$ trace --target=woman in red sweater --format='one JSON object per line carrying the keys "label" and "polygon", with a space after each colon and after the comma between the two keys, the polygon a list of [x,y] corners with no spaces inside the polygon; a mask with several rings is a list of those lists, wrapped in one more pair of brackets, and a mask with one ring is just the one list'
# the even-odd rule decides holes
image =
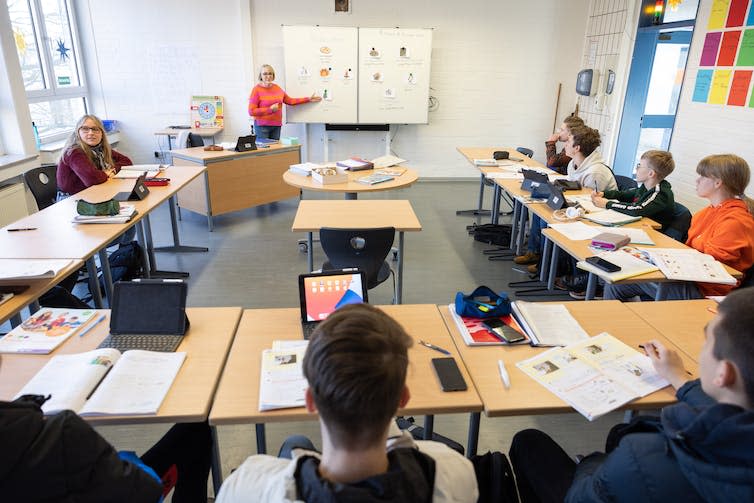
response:
{"label": "woman in red sweater", "polygon": [[[754,263],[754,201],[743,193],[750,181],[750,169],[745,160],[734,154],[709,155],[700,161],[697,167],[696,191],[698,196],[708,199],[711,204],[693,216],[689,230],[686,245],[711,256],[720,262],[742,272],[746,272]],[[735,286],[712,283],[679,282],[667,284],[667,300],[700,298],[711,295],[727,295]],[[604,299],[628,300],[638,295],[641,299],[654,298],[658,284],[648,284],[606,285]]]}
{"label": "woman in red sweater", "polygon": [[118,172],[122,166],[134,164],[128,157],[112,149],[104,132],[104,127],[100,119],[93,115],[84,115],[78,122],[67,142],[58,163],[57,174],[58,200],[77,193],[90,186],[103,183]]}
{"label": "woman in red sweater", "polygon": [[282,104],[295,105],[311,102],[319,102],[322,98],[316,95],[316,91],[311,97],[293,98],[287,95],[283,89],[274,83],[275,75],[274,69],[266,64],[261,66],[258,77],[259,82],[253,89],[249,98],[248,111],[249,115],[254,118],[256,137],[279,140],[282,123]]}

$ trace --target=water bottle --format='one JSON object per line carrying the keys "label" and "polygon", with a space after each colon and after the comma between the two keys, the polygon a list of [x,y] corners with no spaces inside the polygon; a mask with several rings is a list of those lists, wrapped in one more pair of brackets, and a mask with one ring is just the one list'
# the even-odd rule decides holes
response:
{"label": "water bottle", "polygon": [[33,133],[34,135],[35,143],[37,150],[41,150],[41,142],[39,134],[38,129],[34,122],[32,122]]}

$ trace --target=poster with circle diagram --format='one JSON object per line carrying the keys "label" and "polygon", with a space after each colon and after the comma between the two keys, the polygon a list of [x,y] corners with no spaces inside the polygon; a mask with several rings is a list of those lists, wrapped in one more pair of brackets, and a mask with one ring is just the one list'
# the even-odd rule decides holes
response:
{"label": "poster with circle diagram", "polygon": [[311,96],[314,91],[322,98],[321,102],[286,107],[286,122],[313,123],[356,123],[358,119],[357,110],[358,77],[357,50],[357,28],[348,27],[294,26],[283,26],[283,35],[285,70],[285,92],[292,97]]}
{"label": "poster with circle diagram", "polygon": [[192,96],[191,101],[191,122],[193,127],[198,128],[224,128],[224,115],[223,98],[219,96]]}
{"label": "poster with circle diagram", "polygon": [[432,37],[432,29],[370,28],[359,28],[359,123],[418,124],[428,124],[428,106]]}

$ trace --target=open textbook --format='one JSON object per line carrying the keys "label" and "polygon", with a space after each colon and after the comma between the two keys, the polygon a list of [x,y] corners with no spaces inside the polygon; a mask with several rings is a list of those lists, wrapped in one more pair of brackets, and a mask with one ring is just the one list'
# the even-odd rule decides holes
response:
{"label": "open textbook", "polygon": [[69,266],[73,261],[69,259],[8,259],[4,258],[0,260],[0,282],[6,283],[12,281],[51,278],[56,276],[59,272]]}
{"label": "open textbook", "polygon": [[530,339],[533,346],[560,346],[570,344],[584,339],[588,339],[588,335],[573,317],[563,304],[556,304],[520,301],[513,301],[511,305],[513,316],[519,325]]}
{"label": "open textbook", "polygon": [[262,353],[259,405],[260,411],[285,408],[300,407],[305,405],[305,392],[308,386],[307,381],[303,375],[302,365],[307,341],[296,341],[292,343],[286,343],[282,341],[274,341],[272,349],[266,349]]}
{"label": "open textbook", "polygon": [[0,339],[0,353],[15,353],[48,354],[75,333],[81,331],[84,326],[91,324],[97,311],[90,309],[45,308],[39,310]]}
{"label": "open textbook", "polygon": [[560,348],[553,348],[534,357],[517,363],[517,367],[570,405],[590,421],[620,407],[634,399],[645,396],[668,385],[667,381],[658,375],[654,369],[650,359],[607,333],[602,333],[594,337]]}
{"label": "open textbook", "polygon": [[709,255],[700,252],[692,248],[677,249],[673,248],[656,248],[647,250],[653,261],[668,279],[675,280],[715,283],[735,285],[738,281],[727,272],[723,264],[719,262]]}
{"label": "open textbook", "polygon": [[657,271],[659,268],[651,262],[650,255],[646,249],[641,249],[628,246],[624,246],[614,251],[603,251],[595,255],[607,261],[620,267],[619,271],[611,273],[607,272],[592,265],[585,261],[580,261],[576,263],[578,268],[594,274],[610,282],[614,282],[652,272]]}
{"label": "open textbook", "polygon": [[41,408],[46,415],[69,409],[83,415],[123,415],[156,414],[171,386],[187,354],[181,352],[170,353],[133,350],[122,353],[112,348],[105,348],[83,353],[54,356],[21,390],[16,397],[26,394],[51,395],[51,397]]}

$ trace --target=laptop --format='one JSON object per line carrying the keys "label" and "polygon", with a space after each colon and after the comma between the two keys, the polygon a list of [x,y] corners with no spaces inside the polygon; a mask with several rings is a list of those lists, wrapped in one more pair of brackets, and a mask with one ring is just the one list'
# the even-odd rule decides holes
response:
{"label": "laptop", "polygon": [[242,152],[255,150],[257,149],[256,142],[256,135],[248,135],[239,137],[236,144],[235,151]]}
{"label": "laptop", "polygon": [[538,171],[529,169],[522,169],[522,173],[524,177],[521,187],[522,190],[531,191],[539,186],[543,184],[547,184],[549,180],[547,175]]}
{"label": "laptop", "polygon": [[563,189],[559,185],[555,184],[550,184],[549,191],[550,189],[550,194],[547,201],[547,204],[551,209],[556,210],[562,209],[570,206],[574,206],[576,205],[567,201],[563,193]]}
{"label": "laptop", "polygon": [[135,349],[164,352],[174,352],[180,344],[189,326],[189,322],[185,312],[187,292],[187,284],[180,280],[142,279],[129,282],[118,282],[113,285],[113,296],[111,304],[110,335],[97,347],[102,348],[114,348],[123,351]]}
{"label": "laptop", "polygon": [[117,201],[142,200],[149,194],[149,190],[145,184],[145,175],[142,175],[137,178],[133,189],[129,192],[119,192],[112,198]]}
{"label": "laptop", "polygon": [[333,312],[345,304],[368,303],[365,272],[355,268],[350,269],[323,271],[299,275],[298,279],[301,317],[301,322],[304,335],[304,339],[308,340],[318,324]]}

